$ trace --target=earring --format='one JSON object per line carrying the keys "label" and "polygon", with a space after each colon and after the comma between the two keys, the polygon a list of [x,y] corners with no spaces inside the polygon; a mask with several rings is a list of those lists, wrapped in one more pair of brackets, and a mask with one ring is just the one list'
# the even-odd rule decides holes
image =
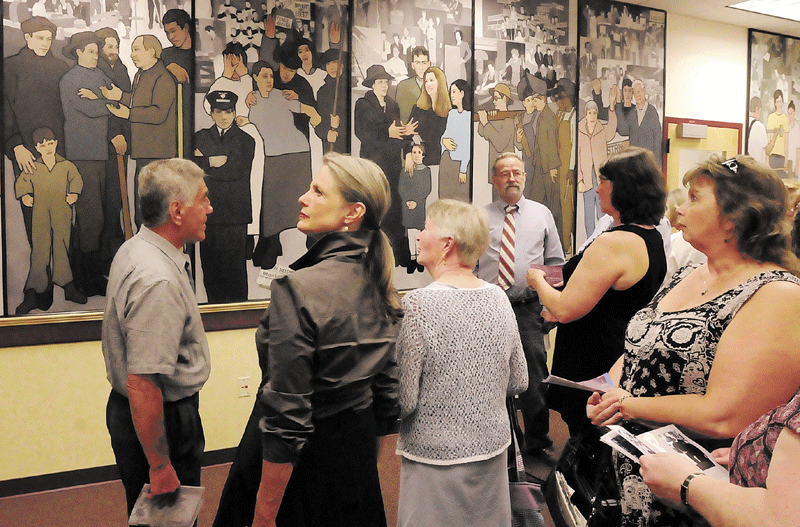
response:
{"label": "earring", "polygon": [[349,226],[347,225],[345,225],[343,230],[345,231],[349,231]]}

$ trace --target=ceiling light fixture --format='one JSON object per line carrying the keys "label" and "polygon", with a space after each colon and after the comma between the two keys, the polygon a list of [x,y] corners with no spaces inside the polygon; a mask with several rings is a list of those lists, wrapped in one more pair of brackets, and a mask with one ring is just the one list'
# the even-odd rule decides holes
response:
{"label": "ceiling light fixture", "polygon": [[800,22],[800,0],[748,0],[727,6],[732,8],[779,18],[791,20]]}

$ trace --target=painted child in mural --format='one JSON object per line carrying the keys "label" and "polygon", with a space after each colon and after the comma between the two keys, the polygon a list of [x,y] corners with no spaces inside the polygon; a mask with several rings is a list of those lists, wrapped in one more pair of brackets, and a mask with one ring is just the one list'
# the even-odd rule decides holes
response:
{"label": "painted child in mural", "polygon": [[76,166],[56,153],[57,141],[52,130],[48,128],[38,128],[32,134],[32,142],[40,156],[35,159],[33,172],[23,172],[15,183],[15,195],[22,205],[31,209],[34,230],[28,278],[25,284],[23,301],[15,310],[16,315],[24,315],[35,309],[48,310],[52,304],[52,288],[54,283],[63,288],[65,299],[78,304],[87,304],[87,297],[76,288],[70,266],[68,251],[72,227],[72,206],[78,199],[82,191],[82,178]]}
{"label": "painted child in mural", "polygon": [[[75,206],[75,231],[72,239],[71,256],[72,270],[76,287],[88,296],[105,295],[106,286],[101,257],[101,236],[104,226],[105,187],[109,157],[108,140],[109,111],[107,107],[108,101],[102,95],[101,88],[109,89],[113,83],[98,66],[100,40],[91,30],[73,34],[62,52],[66,58],[77,60],[77,64],[65,73],[59,84],[65,120],[64,127],[66,145],[66,158],[75,164],[82,177],[82,193]],[[125,137],[116,137],[114,141],[122,141]]]}
{"label": "painted child in mural", "polygon": [[236,124],[236,107],[238,96],[230,91],[212,91],[205,97],[211,108],[211,115],[214,125],[195,134],[195,161],[206,173],[205,180],[214,211],[207,219],[206,236],[200,243],[200,257],[202,265],[204,285],[209,303],[239,302],[248,300],[247,253],[247,225],[252,222],[250,178],[255,149],[255,141]]}
{"label": "painted child in mural", "polygon": [[471,105],[472,98],[469,85],[464,79],[457,79],[451,84],[449,89],[452,108],[448,114],[445,128],[441,142],[441,151],[438,192],[439,198],[450,198],[470,202],[470,195],[469,176],[471,160],[471,147],[470,138],[472,118]]}
{"label": "painted child in mural", "polygon": [[[64,118],[59,89],[59,81],[69,68],[66,62],[54,56],[51,49],[57,30],[56,25],[40,15],[23,21],[20,25],[26,44],[18,53],[4,59],[3,71],[4,107],[3,137],[5,153],[12,162],[15,179],[23,173],[33,174],[37,149],[31,139],[35,129],[49,127],[55,135],[58,155],[64,156]],[[32,244],[32,209],[20,204],[28,242]]]}
{"label": "painted child in mural", "polygon": [[348,99],[349,77],[344,74],[344,66],[347,62],[347,53],[331,47],[320,57],[320,65],[327,73],[324,83],[317,93],[317,109],[322,119],[319,125],[315,127],[315,132],[322,141],[323,153],[333,151],[341,153],[349,152],[348,144],[349,130],[349,116]]}
{"label": "painted child in mural", "polygon": [[418,247],[417,235],[425,228],[426,206],[426,201],[432,189],[430,168],[424,165],[423,161],[426,145],[423,143],[414,145],[411,150],[412,161],[414,162],[414,170],[411,175],[404,171],[400,174],[399,190],[402,206],[402,226],[407,230],[406,235],[409,243],[410,259],[406,267],[408,274],[425,270],[423,266],[417,263]]}
{"label": "painted child in mural", "polygon": [[250,96],[253,103],[250,110],[250,118],[263,139],[264,156],[260,222],[260,238],[253,256],[253,263],[263,269],[273,268],[282,252],[280,233],[295,226],[300,209],[297,198],[307,190],[312,180],[311,155],[308,138],[296,128],[294,114],[302,113],[308,117],[312,126],[317,126],[322,119],[313,106],[302,103],[296,96],[276,88],[276,72],[267,62],[259,60],[253,67],[257,88]]}
{"label": "painted child in mural", "polygon": [[516,131],[515,144],[522,152],[527,179],[524,191],[525,196],[546,206],[552,212],[559,234],[563,229],[558,170],[561,164],[558,148],[558,123],[555,115],[547,103],[547,89],[545,81],[527,73],[518,88],[525,110]]}
{"label": "painted child in mural", "polygon": [[[402,169],[402,154],[413,145],[411,139],[416,132],[416,121],[403,125],[400,119],[399,106],[388,94],[390,83],[394,78],[385,69],[382,65],[376,64],[367,68],[366,77],[361,84],[370,90],[361,98],[356,101],[354,111],[354,133],[360,141],[360,157],[374,161],[382,169],[388,180],[391,191],[391,206],[384,219],[381,226],[389,237],[394,251],[397,265],[404,266],[409,264],[410,257],[402,223],[401,199],[399,193],[400,174]],[[433,144],[438,144],[438,138]]]}

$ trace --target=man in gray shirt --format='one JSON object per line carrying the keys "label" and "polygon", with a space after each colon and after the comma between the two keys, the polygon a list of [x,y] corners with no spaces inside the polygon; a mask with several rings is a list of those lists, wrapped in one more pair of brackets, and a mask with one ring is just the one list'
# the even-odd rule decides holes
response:
{"label": "man in gray shirt", "polygon": [[527,390],[519,396],[525,431],[524,450],[530,454],[547,456],[545,450],[551,447],[552,441],[549,435],[549,410],[546,403],[546,385],[541,381],[548,376],[547,358],[542,329],[541,305],[536,292],[527,285],[526,272],[532,264],[563,265],[565,261],[559,236],[552,213],[543,205],[523,197],[526,178],[523,161],[516,153],[508,152],[499,155],[495,161],[492,182],[500,198],[486,207],[490,225],[490,243],[486,252],[480,257],[476,272],[478,277],[490,283],[499,283],[500,253],[507,207],[518,207],[513,214],[515,221],[513,272],[513,282],[506,290],[517,320],[528,369],[529,382]]}
{"label": "man in gray shirt", "polygon": [[180,485],[200,486],[201,460],[204,449],[204,436],[198,409],[199,392],[210,374],[210,353],[196,299],[188,261],[182,250],[184,244],[202,241],[205,237],[206,216],[212,212],[202,170],[191,161],[179,159],[153,161],[143,169],[139,178],[140,207],[144,225],[136,235],[123,244],[113,260],[108,285],[108,299],[102,327],[102,347],[108,378],[112,387],[107,407],[106,419],[117,464],[125,490],[129,515],[144,484],[149,481],[153,495],[173,493]]}

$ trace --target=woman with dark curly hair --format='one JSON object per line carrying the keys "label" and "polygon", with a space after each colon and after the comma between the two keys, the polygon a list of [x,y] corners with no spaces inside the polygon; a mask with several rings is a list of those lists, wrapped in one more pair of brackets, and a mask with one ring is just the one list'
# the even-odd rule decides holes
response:
{"label": "woman with dark curly hair", "polygon": [[[623,353],[625,328],[633,314],[649,302],[661,284],[666,272],[666,258],[661,237],[655,227],[664,215],[666,195],[662,175],[652,153],[642,148],[630,148],[609,158],[599,171],[597,191],[602,211],[614,218],[614,226],[596,238],[589,246],[566,263],[563,270],[565,285],[561,291],[547,283],[543,270],[531,269],[528,273],[528,284],[536,290],[546,310],[542,312],[546,320],[558,322],[552,369],[554,375],[576,381],[583,381],[605,373]],[[568,388],[551,387],[548,396],[549,407],[558,411],[568,426],[572,437],[589,424],[585,410],[588,393]]]}
{"label": "woman with dark curly hair", "polygon": [[[648,305],[633,316],[625,334],[625,354],[609,372],[617,387],[602,395],[592,394],[586,412],[596,425],[608,425],[624,420],[675,424],[702,436],[696,440],[709,450],[730,444],[730,439],[767,411],[788,401],[800,386],[800,331],[796,330],[800,312],[800,281],[791,273],[797,273],[797,258],[792,254],[786,212],[786,189],[773,170],[744,155],[722,162],[714,158],[689,171],[684,178],[690,197],[677,210],[677,226],[691,245],[708,256],[708,264],[680,269]],[[622,500],[623,526],[667,526],[704,525],[696,514],[685,510],[679,511],[653,499],[634,462],[614,456]]]}

